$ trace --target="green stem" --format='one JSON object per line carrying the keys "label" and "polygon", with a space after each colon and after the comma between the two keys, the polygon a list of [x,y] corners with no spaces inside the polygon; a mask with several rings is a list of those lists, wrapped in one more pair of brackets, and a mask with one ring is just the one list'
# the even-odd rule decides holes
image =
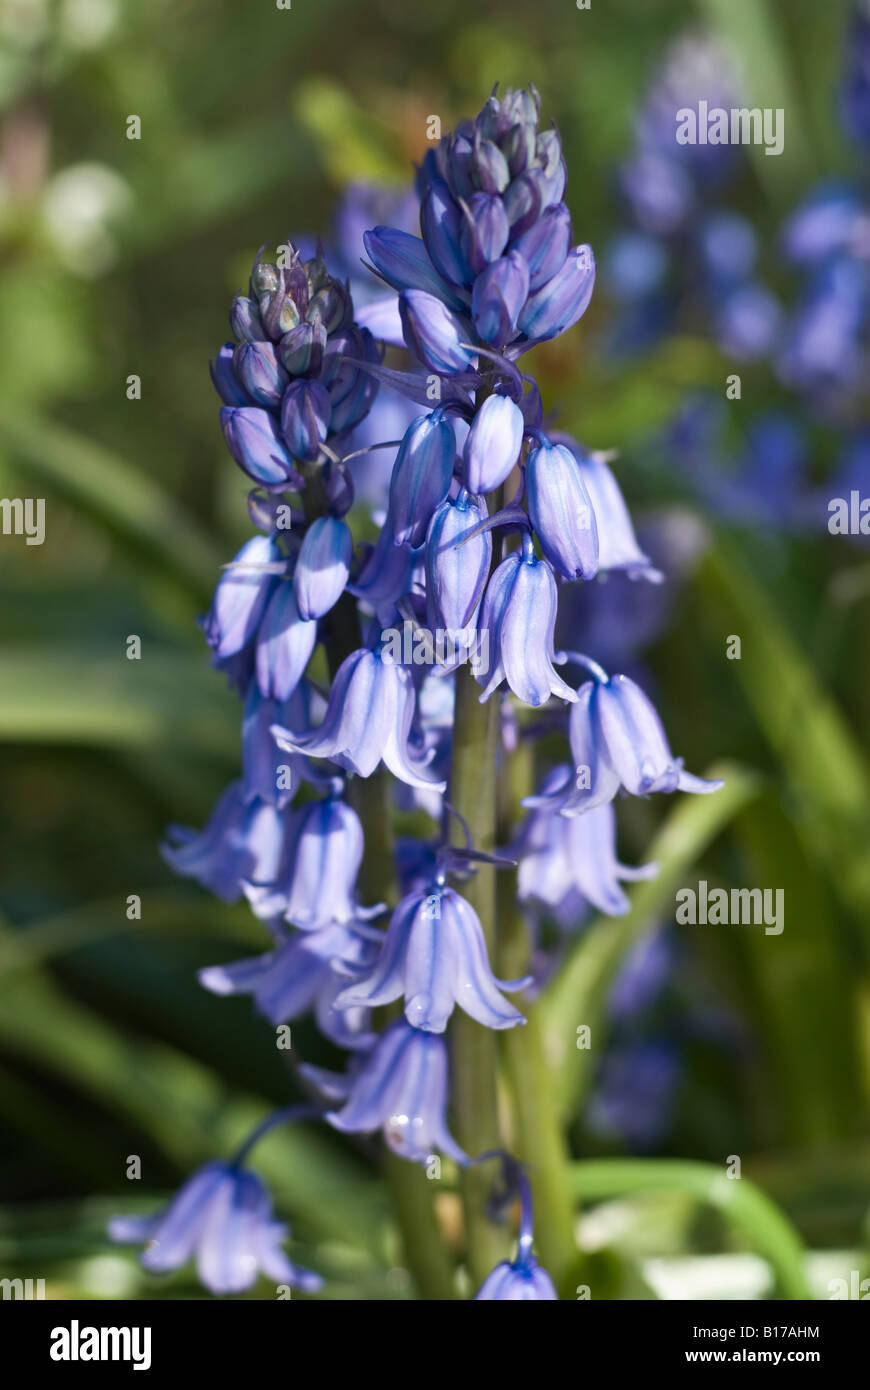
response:
{"label": "green stem", "polygon": [[[545,1051],[543,1021],[536,1001],[519,1004],[527,1020],[526,1026],[504,1031],[500,1041],[511,1101],[514,1130],[513,1146],[517,1158],[527,1164],[534,1202],[536,1251],[563,1297],[572,1297],[580,1277],[579,1258],[574,1235],[574,1212],[569,1180],[570,1153],[562,1132],[554,1100],[554,1089]],[[528,928],[516,901],[517,886],[515,874],[501,871],[497,879],[499,937],[498,972],[503,979],[522,978],[528,971],[530,948]],[[499,844],[508,844],[521,811],[520,799],[532,789],[534,759],[530,742],[523,741],[511,757],[507,774],[502,780],[499,820]]]}
{"label": "green stem", "polygon": [[[494,849],[496,833],[496,760],[499,712],[497,699],[480,704],[480,690],[466,664],[457,671],[453,743],[449,799],[468,824],[475,849],[487,851]],[[497,1054],[495,1034],[457,1009],[451,1024],[453,1073],[452,1082],[453,1125],[456,1138],[471,1158],[500,1144],[496,1088]],[[462,1189],[468,1262],[476,1286],[509,1251],[507,1232],[490,1223],[485,1210],[493,1178],[485,1165],[462,1172]],[[484,864],[469,882],[462,884],[462,894],[478,914],[491,959],[495,958],[496,920],[496,895],[495,872]]]}

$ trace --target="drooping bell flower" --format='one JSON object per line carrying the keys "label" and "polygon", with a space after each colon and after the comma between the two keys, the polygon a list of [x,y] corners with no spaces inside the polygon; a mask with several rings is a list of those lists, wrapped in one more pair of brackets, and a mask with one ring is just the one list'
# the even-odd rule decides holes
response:
{"label": "drooping bell flower", "polygon": [[353,546],[351,533],[345,521],[333,516],[325,516],[315,519],[307,529],[295,563],[293,583],[299,615],[304,622],[323,617],[334,605],[343,592],[349,577]]}
{"label": "drooping bell flower", "polygon": [[256,643],[255,666],[258,685],[262,696],[284,702],[288,699],[302,678],[311,656],[317,639],[317,621],[304,620],[299,611],[294,584],[284,578],[275,587],[258,628]]}
{"label": "drooping bell flower", "polygon": [[395,461],[390,483],[389,518],[395,545],[408,544],[416,548],[423,542],[432,514],[447,495],[453,472],[456,448],[453,428],[439,407],[429,414],[417,417],[407,429]]}
{"label": "drooping bell flower", "polygon": [[368,976],[346,988],[336,1001],[338,1007],[386,1005],[403,996],[405,1019],[416,1028],[435,1033],[443,1032],[456,1004],[487,1028],[504,1029],[526,1022],[521,1013],[504,999],[500,991],[525,988],[531,978],[502,982],[492,974],[481,924],[471,905],[453,889],[438,884],[426,891],[412,893],[401,901],[392,916],[380,956]]}
{"label": "drooping bell flower", "polygon": [[719,780],[705,780],[685,772],[681,759],[674,758],[659,716],[646,695],[630,678],[622,674],[587,682],[579,690],[570,716],[569,735],[575,770],[575,786],[559,801],[563,814],[579,814],[611,801],[621,787],[633,795],[646,796],[656,792],[669,793],[679,790],[695,793],[712,793],[725,785]]}
{"label": "drooping bell flower", "polygon": [[409,670],[394,662],[384,650],[358,649],[343,662],[334,679],[324,720],[316,730],[303,736],[277,726],[274,732],[279,746],[290,751],[329,759],[363,777],[369,777],[382,760],[393,775],[409,785],[444,790],[446,784],[429,774],[426,759],[417,758],[409,744],[415,705],[413,682]]}
{"label": "drooping bell flower", "polygon": [[598,568],[600,572],[622,570],[632,579],[643,579],[655,583],[661,582],[663,575],[653,566],[649,557],[640,549],[625,500],[605,455],[587,451],[567,436],[558,436],[561,446],[567,447],[576,463],[596,521],[598,556]]}
{"label": "drooping bell flower", "polygon": [[616,853],[616,820],[612,803],[608,802],[578,815],[565,816],[558,810],[558,795],[572,786],[572,768],[562,764],[547,775],[536,797],[527,798],[525,805],[532,805],[521,832],[516,852],[518,860],[518,897],[524,904],[543,910],[567,930],[578,927],[584,919],[590,905],[606,915],[624,915],[631,905],[620,884],[655,877],[659,868],[655,863],[633,869],[620,863]]}
{"label": "drooping bell flower", "polygon": [[301,378],[290,383],[283,395],[281,406],[281,432],[292,457],[309,462],[317,460],[328,434],[331,415],[331,402],[326,388],[318,381]]}
{"label": "drooping bell flower", "polygon": [[515,1260],[501,1262],[487,1278],[476,1295],[477,1301],[558,1301],[558,1295],[549,1275],[539,1264],[533,1253],[533,1218],[531,1188],[527,1177],[520,1171],[515,1171],[514,1182],[521,1200],[521,1214],[517,1253]]}
{"label": "drooping bell flower", "polygon": [[427,613],[430,627],[453,633],[464,632],[474,626],[491,562],[492,546],[490,534],[484,531],[468,539],[468,533],[488,516],[485,502],[469,496],[464,488],[455,500],[448,497],[436,510],[430,523],[425,551]]}
{"label": "drooping bell flower", "polygon": [[553,640],[557,603],[555,579],[548,563],[536,557],[530,543],[525,541],[522,551],[511,553],[494,572],[487,587],[478,624],[479,630],[488,634],[488,652],[483,652],[475,677],[485,687],[480,699],[487,701],[504,679],[518,699],[532,706],[543,705],[552,694],[568,701],[576,700],[575,692],[559,677],[553,666]]}
{"label": "drooping bell flower", "polygon": [[146,1244],[140,1264],[152,1274],[176,1270],[195,1257],[200,1282],[215,1295],[241,1293],[252,1288],[261,1272],[276,1283],[313,1293],[323,1285],[319,1275],[293,1265],[281,1247],[289,1233],[285,1225],[275,1220],[269,1195],[259,1176],[227,1163],[213,1162],[194,1172],[163,1211],[147,1217],[115,1217],[109,1224],[109,1237],[120,1244]]}
{"label": "drooping bell flower", "polygon": [[250,878],[244,887],[253,910],[263,920],[270,921],[280,916],[303,930],[318,930],[336,923],[346,924],[362,913],[355,900],[356,881],[363,853],[363,832],[357,813],[335,793],[322,800],[308,803],[294,812],[285,836],[284,852],[271,877]]}
{"label": "drooping bell flower", "polygon": [[526,492],[529,516],[545,557],[563,577],[570,580],[594,578],[599,566],[599,532],[595,513],[576,458],[565,445],[552,443],[542,435],[540,442],[530,450],[526,466]]}
{"label": "drooping bell flower", "polygon": [[172,824],[166,830],[167,839],[161,847],[163,858],[180,875],[194,879],[224,901],[235,902],[242,896],[244,882],[250,878],[270,881],[277,872],[284,844],[286,821],[275,805],[259,800],[246,801],[241,781],[231,784],[222,795],[202,832]]}
{"label": "drooping bell flower", "polygon": [[448,1057],[444,1036],[415,1029],[401,1017],[388,1027],[350,1082],[345,1103],[340,1110],[329,1112],[326,1118],[341,1131],[366,1133],[381,1129],[390,1148],[406,1160],[423,1163],[435,1151],[440,1151],[462,1164],[466,1156],[447,1130]]}
{"label": "drooping bell flower", "polygon": [[369,1012],[363,1007],[335,1008],[336,997],[347,987],[347,976],[337,973],[336,964],[358,969],[370,966],[377,954],[377,943],[345,924],[334,924],[315,931],[280,934],[273,949],[263,955],[200,970],[197,977],[205,988],[217,995],[251,994],[259,1013],[274,1025],[293,1021],[313,1011],[319,1030],[339,1046],[350,1049],[369,1048],[376,1039],[369,1029]]}
{"label": "drooping bell flower", "polygon": [[524,418],[519,406],[508,396],[493,394],[485,399],[472,420],[463,450],[465,469],[465,485],[472,495],[487,494],[502,485],[518,461],[524,432]]}
{"label": "drooping bell flower", "polygon": [[263,697],[256,682],[251,680],[245,702],[242,726],[242,759],[244,799],[248,801],[259,799],[270,803],[281,809],[292,800],[303,780],[313,781],[311,765],[299,755],[287,754],[277,748],[271,730],[276,723],[304,729],[309,723],[309,692],[304,682],[297,686],[288,699],[283,702]]}
{"label": "drooping bell flower", "polygon": [[258,535],[245,543],[224,571],[217,585],[210,611],[203,621],[203,629],[208,643],[218,658],[225,659],[238,653],[256,636],[266,606],[278,582],[277,570],[287,565],[276,538]]}

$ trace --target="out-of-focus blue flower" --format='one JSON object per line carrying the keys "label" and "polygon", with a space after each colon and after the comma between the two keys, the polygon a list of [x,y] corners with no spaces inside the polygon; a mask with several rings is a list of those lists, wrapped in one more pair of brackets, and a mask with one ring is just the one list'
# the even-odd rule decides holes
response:
{"label": "out-of-focus blue flower", "polygon": [[509,555],[494,572],[487,587],[478,624],[480,632],[488,634],[488,650],[481,650],[475,677],[485,687],[480,699],[486,701],[505,679],[516,696],[528,705],[541,706],[553,695],[568,701],[576,700],[576,694],[558,675],[553,665],[554,655],[553,639],[557,604],[556,582],[549,564],[535,556],[530,544],[524,544],[523,550]]}
{"label": "out-of-focus blue flower", "polygon": [[389,1146],[404,1159],[424,1163],[433,1151],[439,1150],[459,1163],[465,1163],[466,1156],[447,1130],[446,1115],[448,1080],[448,1061],[446,1044],[442,1035],[418,1030],[401,1018],[388,1027],[352,1078],[339,1079],[331,1093],[343,1092],[347,1100],[340,1110],[330,1112],[326,1117],[335,1127],[347,1132],[370,1132],[381,1129]]}
{"label": "out-of-focus blue flower", "polygon": [[778,361],[779,373],[792,389],[810,390],[822,396],[856,389],[866,365],[867,349],[863,340],[870,315],[870,264],[848,255],[838,255],[825,260],[812,275],[783,334],[784,345]]}
{"label": "out-of-focus blue flower", "polygon": [[601,1062],[587,1110],[587,1122],[596,1134],[611,1140],[617,1139],[642,1153],[653,1149],[660,1143],[670,1125],[674,1098],[682,1075],[682,1063],[678,1047],[670,1039],[629,1040],[610,1049]]}
{"label": "out-of-focus blue flower", "polygon": [[429,775],[425,760],[417,758],[409,744],[414,712],[414,687],[409,671],[389,658],[382,650],[358,649],[341,664],[333,683],[325,716],[321,725],[313,732],[300,735],[277,726],[274,732],[280,748],[318,758],[328,758],[361,776],[368,777],[382,760],[393,775],[412,786],[446,788],[444,783]]}
{"label": "out-of-focus blue flower", "polygon": [[525,1023],[523,1016],[498,991],[522,989],[530,982],[529,978],[506,982],[495,979],[490,966],[481,925],[471,905],[451,888],[438,885],[406,896],[393,913],[380,956],[369,976],[345,989],[337,1001],[338,1006],[381,1006],[405,996],[405,1018],[416,1028],[435,1033],[443,1032],[456,1004],[487,1028],[502,1029]]}
{"label": "out-of-focus blue flower", "polygon": [[524,802],[530,809],[520,833],[515,852],[518,859],[518,898],[524,903],[543,910],[567,930],[578,927],[587,915],[589,904],[607,915],[623,915],[631,906],[620,883],[655,878],[659,868],[655,863],[632,869],[620,863],[616,853],[616,820],[612,802],[606,802],[576,816],[563,816],[553,801],[572,784],[572,768],[561,764],[546,776],[537,794]]}
{"label": "out-of-focus blue flower", "polygon": [[274,1219],[270,1197],[261,1179],[251,1172],[218,1161],[204,1166],[188,1179],[165,1210],[149,1217],[116,1217],[109,1223],[109,1237],[120,1243],[147,1243],[140,1262],[152,1274],[176,1270],[195,1257],[200,1282],[215,1295],[241,1293],[253,1287],[260,1273],[277,1283],[313,1293],[323,1285],[319,1275],[293,1265],[281,1247],[288,1235],[287,1227]]}
{"label": "out-of-focus blue flower", "polygon": [[256,799],[246,800],[243,784],[240,780],[231,784],[222,795],[207,824],[201,832],[177,825],[168,826],[161,850],[165,861],[180,875],[193,878],[224,901],[235,902],[242,896],[244,882],[250,879],[270,881],[279,867],[287,821],[275,805]]}
{"label": "out-of-focus blue flower", "polygon": [[870,151],[870,2],[866,0],[857,0],[854,10],[848,37],[846,67],[840,95],[840,107],[844,123],[852,136],[866,151]]}
{"label": "out-of-focus blue flower", "polygon": [[272,950],[263,955],[200,970],[197,976],[204,987],[217,995],[251,994],[258,1012],[274,1025],[292,1021],[313,1010],[319,1030],[339,1046],[349,1049],[369,1048],[376,1039],[369,1029],[370,1016],[366,1008],[335,1008],[335,1001],[347,984],[346,978],[337,972],[336,965],[359,969],[370,966],[377,954],[377,943],[350,926],[337,923],[317,930],[290,934],[280,933]]}

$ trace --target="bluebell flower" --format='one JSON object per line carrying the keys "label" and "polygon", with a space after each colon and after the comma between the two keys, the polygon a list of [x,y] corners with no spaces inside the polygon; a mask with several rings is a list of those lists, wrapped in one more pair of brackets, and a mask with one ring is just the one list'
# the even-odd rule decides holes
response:
{"label": "bluebell flower", "polygon": [[593,578],[599,566],[599,541],[597,520],[577,458],[562,444],[552,444],[544,435],[529,453],[525,469],[527,505],[530,519],[544,555],[556,571],[566,579]]}
{"label": "bluebell flower", "polygon": [[[631,579],[643,579],[657,584],[664,577],[639,546],[627,505],[608,461],[609,455],[585,450],[570,437],[556,434],[552,437],[568,449],[575,461],[585,495],[595,522],[597,568],[599,572],[625,571]],[[543,536],[546,532],[546,522],[542,519],[539,537],[544,549]],[[582,495],[577,492],[573,495],[578,509],[583,505]],[[570,543],[567,537],[563,545],[570,557]],[[562,524],[562,533],[568,524],[566,519]],[[559,528],[554,526],[554,534],[561,534]],[[588,539],[585,548],[588,556]]]}
{"label": "bluebell flower", "polygon": [[674,1042],[666,1038],[641,1038],[624,1041],[611,1047],[602,1059],[594,1080],[585,1120],[594,1133],[612,1142],[616,1140],[641,1153],[651,1151],[662,1141],[670,1125],[674,1099],[683,1071],[681,1055]]}
{"label": "bluebell flower", "polygon": [[853,12],[847,43],[846,69],[840,90],[840,109],[844,124],[851,135],[866,151],[870,151],[870,3],[866,0],[857,0]]}
{"label": "bluebell flower", "polygon": [[518,859],[518,896],[521,902],[542,909],[565,929],[575,929],[587,916],[589,905],[608,915],[624,915],[631,905],[620,884],[655,877],[659,867],[653,863],[634,869],[619,862],[616,851],[616,820],[612,802],[606,802],[576,816],[561,815],[557,797],[571,785],[572,768],[560,764],[545,777],[538,793],[524,802],[531,808],[520,832],[515,851]]}
{"label": "bluebell flower", "polygon": [[255,482],[267,488],[282,490],[288,488],[297,478],[293,465],[293,459],[280,432],[277,419],[262,407],[247,407],[235,408],[226,406],[221,409],[221,425],[228,448],[236,462]]}
{"label": "bluebell flower", "polygon": [[334,1089],[345,1093],[345,1102],[341,1109],[329,1112],[326,1117],[335,1127],[346,1132],[372,1132],[380,1129],[391,1149],[406,1160],[423,1163],[435,1151],[440,1151],[462,1165],[467,1157],[447,1130],[448,1054],[443,1035],[419,1030],[400,1018],[388,1027],[348,1081]]}
{"label": "bluebell flower", "polygon": [[320,801],[309,802],[293,812],[286,823],[283,852],[271,875],[250,875],[244,889],[253,908],[261,919],[269,921],[281,916],[303,930],[317,930],[336,923],[346,924],[362,914],[355,899],[356,881],[363,853],[363,832],[356,811],[334,793]]}
{"label": "bluebell flower", "polygon": [[216,995],[251,994],[259,1013],[274,1025],[292,1021],[313,1011],[319,1030],[338,1046],[349,1049],[366,1049],[374,1043],[375,1035],[369,1031],[370,1013],[365,1007],[336,1007],[336,1000],[347,987],[346,974],[337,973],[342,966],[351,971],[370,967],[377,954],[377,943],[352,926],[336,923],[314,931],[278,933],[273,948],[263,955],[223,965],[207,967],[198,972],[199,983]]}
{"label": "bluebell flower", "polygon": [[655,792],[671,793],[677,790],[698,793],[712,793],[724,785],[721,781],[705,780],[687,773],[680,760],[673,757],[659,716],[643,691],[625,675],[614,675],[609,678],[589,681],[580,688],[570,716],[570,744],[575,767],[576,785],[561,802],[561,809],[568,814],[581,813],[611,801],[621,787],[633,795],[646,796]]}
{"label": "bluebell flower", "polygon": [[255,680],[251,681],[244,707],[242,727],[242,760],[244,797],[247,802],[257,799],[274,804],[279,810],[290,802],[303,781],[313,782],[318,780],[307,760],[299,755],[281,753],[270,730],[277,723],[301,729],[309,725],[312,694],[304,682],[295,688],[288,700],[282,702],[263,697]]}
{"label": "bluebell flower", "polygon": [[463,542],[463,538],[488,515],[484,500],[471,497],[463,489],[455,499],[448,498],[437,508],[430,522],[426,543],[425,558],[427,612],[430,627],[456,633],[473,629],[490,567],[492,544],[489,534],[483,531]]}
{"label": "bluebell flower", "polygon": [[287,563],[275,538],[258,535],[245,543],[224,571],[217,585],[211,608],[202,625],[209,645],[220,659],[236,655],[256,637],[265,609],[278,581],[277,572],[286,568]]}
{"label": "bluebell flower", "polygon": [[486,494],[501,486],[518,462],[524,433],[525,423],[521,409],[509,396],[494,394],[487,397],[476,412],[470,426],[463,450],[465,468],[464,479],[466,487],[472,495]]}
{"label": "bluebell flower", "polygon": [[537,558],[527,544],[522,551],[509,554],[493,573],[486,590],[478,625],[480,633],[488,633],[488,651],[481,649],[476,678],[485,687],[480,699],[486,701],[504,680],[520,701],[533,706],[543,705],[553,695],[568,701],[576,700],[575,692],[558,676],[553,665],[553,640],[557,603],[556,583],[548,562]]}
{"label": "bluebell flower", "polygon": [[781,234],[782,248],[789,262],[800,267],[816,265],[830,257],[849,252],[859,253],[862,235],[866,233],[866,208],[860,189],[844,182],[827,182],[816,188],[788,219]]}
{"label": "bluebell flower", "polygon": [[334,605],[343,592],[349,577],[353,546],[351,533],[345,521],[333,516],[324,516],[314,519],[306,531],[294,566],[293,585],[300,618],[304,621],[314,620],[325,615]]}
{"label": "bluebell flower", "polygon": [[470,904],[451,888],[438,884],[406,896],[394,911],[379,958],[368,975],[346,988],[337,1000],[338,1007],[384,1005],[405,996],[404,1014],[410,1025],[428,1032],[443,1032],[456,1004],[487,1028],[502,1029],[526,1022],[523,1017],[498,991],[524,989],[530,978],[506,982],[495,979],[488,961],[486,945],[479,919]]}
{"label": "bluebell flower", "polygon": [[417,758],[409,743],[415,703],[413,681],[408,670],[390,659],[382,650],[359,649],[344,660],[334,679],[325,716],[321,725],[311,733],[300,734],[276,726],[275,735],[281,748],[319,758],[326,757],[361,776],[368,778],[382,760],[393,775],[412,786],[445,788],[445,783],[429,775],[425,760]]}
{"label": "bluebell flower", "polygon": [[355,579],[347,585],[349,592],[365,601],[377,612],[382,609],[391,617],[399,600],[411,592],[415,577],[423,562],[423,548],[396,542],[391,519],[388,513],[375,545],[362,548],[366,553]]}
{"label": "bluebell flower", "polygon": [[395,545],[407,544],[417,548],[423,541],[433,513],[447,495],[453,472],[456,450],[455,436],[449,421],[439,408],[412,421],[404,436],[396,458],[390,483],[389,519]]}
{"label": "bluebell flower", "polygon": [[299,610],[294,584],[285,577],[275,586],[259,625],[256,637],[255,666],[258,685],[262,696],[284,702],[290,697],[302,678],[312,654],[317,640],[318,626],[316,621],[303,619]]}
{"label": "bluebell flower", "polygon": [[314,1293],[323,1285],[319,1275],[293,1265],[281,1247],[288,1235],[287,1227],[275,1220],[269,1195],[262,1181],[254,1173],[215,1161],[198,1170],[181,1188],[166,1209],[150,1217],[116,1217],[109,1224],[109,1237],[120,1243],[147,1243],[140,1263],[151,1273],[165,1273],[178,1269],[195,1257],[200,1281],[215,1295],[242,1293],[253,1287],[260,1273],[276,1283]]}
{"label": "bluebell flower", "polygon": [[231,784],[222,795],[205,828],[200,832],[177,825],[167,827],[167,838],[161,849],[164,859],[180,875],[194,879],[224,901],[235,902],[242,896],[246,879],[270,881],[278,870],[284,844],[286,820],[276,806],[266,801],[246,799],[243,784],[240,780]]}
{"label": "bluebell flower", "polygon": [[510,1188],[518,1191],[521,1202],[521,1214],[517,1253],[513,1262],[503,1261],[491,1272],[476,1295],[477,1301],[558,1301],[558,1296],[549,1275],[539,1264],[533,1253],[533,1220],[531,1190],[528,1178],[511,1160],[506,1165],[506,1175]]}
{"label": "bluebell flower", "polygon": [[473,359],[466,345],[472,335],[470,325],[433,294],[419,289],[406,289],[400,294],[399,309],[406,343],[422,362],[437,374],[450,374],[463,371]]}

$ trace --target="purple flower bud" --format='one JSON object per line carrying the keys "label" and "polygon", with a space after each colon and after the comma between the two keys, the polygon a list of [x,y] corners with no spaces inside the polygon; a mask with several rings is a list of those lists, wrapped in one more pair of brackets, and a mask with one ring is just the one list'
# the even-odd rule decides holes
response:
{"label": "purple flower bud", "polygon": [[432,263],[446,280],[460,286],[470,284],[474,278],[462,250],[461,235],[463,220],[459,206],[452,197],[446,184],[439,179],[432,183],[422,202],[420,215],[423,240]]}
{"label": "purple flower bud", "polygon": [[593,578],[599,566],[598,533],[596,519],[578,462],[567,446],[545,442],[530,450],[526,468],[526,490],[529,515],[543,553],[558,572],[566,579]]}
{"label": "purple flower bud", "polygon": [[426,546],[426,589],[429,627],[459,634],[474,625],[491,562],[492,544],[490,534],[484,531],[461,545],[462,538],[488,515],[485,503],[469,496],[463,491],[457,500],[446,499],[434,513],[428,531]]}
{"label": "purple flower bud", "polygon": [[529,283],[529,272],[527,264],[519,252],[512,250],[486,268],[475,280],[472,295],[472,318],[480,338],[494,347],[501,348],[515,337],[520,316],[527,299]]}
{"label": "purple flower bud", "polygon": [[417,417],[407,429],[395,461],[390,482],[389,511],[395,544],[409,543],[413,547],[419,546],[425,537],[432,514],[447,494],[452,478],[455,455],[455,437],[452,427],[439,408],[427,415]]}
{"label": "purple flower bud", "polygon": [[271,342],[242,342],[235,351],[234,366],[238,378],[255,403],[266,408],[276,408],[280,405],[283,394],[289,380],[287,373],[277,359],[275,349]]}
{"label": "purple flower bud", "polygon": [[507,396],[490,395],[483,403],[472,420],[464,448],[465,482],[470,493],[477,495],[489,493],[502,484],[518,461],[524,432],[524,418],[520,407]]}
{"label": "purple flower bud", "polygon": [[259,534],[246,542],[223,573],[217,585],[210,610],[203,623],[206,640],[222,660],[241,651],[256,634],[267,603],[278,581],[274,572],[275,566],[286,562],[276,541]]}
{"label": "purple flower bud", "polygon": [[221,424],[227,445],[237,464],[255,481],[267,488],[283,488],[294,473],[293,460],[278,432],[274,418],[267,410],[256,407],[222,407],[221,412]]}
{"label": "purple flower bud", "polygon": [[452,308],[460,310],[464,307],[463,300],[433,266],[424,243],[420,238],[390,227],[379,226],[364,234],[364,245],[372,263],[388,283],[398,290],[419,289],[430,293]]}
{"label": "purple flower bud", "polygon": [[284,394],[281,411],[281,431],[291,454],[296,458],[311,462],[317,460],[328,433],[331,415],[331,405],[328,392],[319,381],[300,379],[292,382]]}
{"label": "purple flower bud", "polygon": [[530,270],[530,289],[533,293],[549,282],[565,263],[570,248],[572,231],[570,213],[563,203],[547,210],[539,220],[516,240],[514,247],[524,258]]}
{"label": "purple flower bud", "polygon": [[286,371],[293,377],[317,377],[320,373],[327,341],[326,329],[320,321],[312,323],[302,322],[283,336],[278,345],[278,356]]}
{"label": "purple flower bud", "polygon": [[371,1132],[381,1128],[389,1146],[402,1157],[411,1161],[425,1162],[433,1150],[440,1150],[460,1164],[465,1163],[466,1156],[449,1134],[446,1123],[448,1074],[446,1045],[442,1036],[415,1029],[401,1017],[386,1029],[350,1086],[347,1100],[342,1109],[328,1114],[327,1119],[337,1128],[346,1132]]}
{"label": "purple flower bud", "polygon": [[322,617],[334,606],[344,589],[349,577],[353,545],[350,531],[345,522],[334,517],[321,517],[313,520],[306,533],[295,564],[293,581],[300,618],[306,621]]}
{"label": "purple flower bud", "polygon": [[529,296],[519,320],[519,328],[531,341],[541,341],[556,337],[577,322],[587,308],[593,292],[595,273],[595,262],[591,247],[582,244],[570,251],[562,267],[548,283]]}
{"label": "purple flower bud", "polygon": [[497,144],[491,140],[476,140],[472,160],[473,177],[479,188],[488,194],[501,194],[510,184],[510,172],[507,159]]}
{"label": "purple flower bud", "polygon": [[461,245],[464,256],[475,275],[484,270],[486,266],[500,257],[507,243],[511,231],[501,198],[487,193],[476,193],[464,207],[466,212],[461,231]]}
{"label": "purple flower bud", "polygon": [[261,1271],[271,1282],[313,1292],[320,1288],[323,1281],[313,1272],[294,1266],[280,1247],[289,1234],[286,1227],[275,1220],[270,1196],[257,1175],[230,1164],[215,1162],[198,1169],[181,1188],[166,1208],[152,1216],[117,1217],[110,1222],[108,1234],[114,1242],[146,1245],[140,1264],[148,1271],[163,1273],[182,1267],[195,1255],[200,1282],[215,1295],[242,1293],[252,1288]]}
{"label": "purple flower bud", "polygon": [[470,904],[451,888],[412,893],[401,901],[394,912],[378,960],[368,976],[344,990],[336,1001],[338,1008],[354,1006],[378,1007],[405,996],[405,1017],[414,1027],[437,1033],[443,1032],[456,1004],[487,1028],[504,1029],[526,1022],[520,1013],[501,996],[500,989],[513,990],[525,987],[530,978],[502,983],[493,976],[479,919]]}
{"label": "purple flower bud", "polygon": [[353,307],[348,289],[337,280],[331,278],[328,284],[317,291],[308,304],[306,316],[310,322],[321,323],[328,337],[350,326],[353,320]]}
{"label": "purple flower bud", "polygon": [[403,331],[409,348],[434,372],[447,375],[465,370],[470,365],[471,357],[468,351],[462,344],[469,341],[470,331],[456,315],[434,296],[424,291],[411,289],[401,292],[399,303]]}
{"label": "purple flower bud", "polygon": [[540,171],[532,169],[522,174],[513,180],[504,196],[504,206],[511,228],[512,237],[517,238],[534,225],[540,216],[543,209],[543,191]]}
{"label": "purple flower bud", "polygon": [[285,580],[277,585],[264,614],[257,636],[255,663],[258,686],[263,696],[283,701],[287,700],[302,678],[315,645],[317,634],[317,621],[303,620],[299,613],[293,584]]}
{"label": "purple flower bud", "polygon": [[523,551],[510,554],[496,569],[488,584],[478,628],[489,633],[488,660],[483,660],[475,676],[479,683],[486,683],[480,702],[489,698],[504,679],[520,700],[532,706],[541,706],[554,694],[567,701],[576,700],[575,692],[560,679],[553,666],[553,637],[557,605],[556,583],[549,565],[537,558],[528,545]]}
{"label": "purple flower bud", "polygon": [[214,363],[209,364],[212,381],[219,396],[224,405],[239,408],[253,405],[253,402],[239,381],[233,368],[233,360],[236,347],[235,343],[226,343],[221,348]]}
{"label": "purple flower bud", "polygon": [[256,303],[251,299],[241,295],[237,295],[233,302],[230,314],[230,324],[233,332],[237,338],[246,341],[263,341],[268,339],[268,334],[265,328]]}

